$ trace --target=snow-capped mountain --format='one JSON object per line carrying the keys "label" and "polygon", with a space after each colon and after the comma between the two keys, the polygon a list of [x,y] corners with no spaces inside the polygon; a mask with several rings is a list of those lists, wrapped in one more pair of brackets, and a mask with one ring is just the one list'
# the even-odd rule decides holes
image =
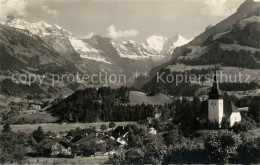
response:
{"label": "snow-capped mountain", "polygon": [[[43,21],[40,21],[35,23],[31,23],[24,20],[15,18],[12,16],[8,16],[6,19],[0,20],[0,24],[8,26],[25,31],[29,31],[29,35],[35,35],[41,37],[47,43],[57,51],[61,53],[72,53],[73,49],[79,54],[81,58],[92,60],[109,64],[114,63],[105,56],[102,56],[102,52],[104,52],[100,46],[98,50],[94,48],[88,43],[91,39],[95,35],[93,34],[86,39],[81,40],[77,38],[71,33],[67,30],[64,29],[57,24],[51,25]],[[127,58],[133,60],[143,60],[162,61],[164,62],[170,59],[172,51],[177,47],[187,43],[190,41],[181,36],[177,36],[169,39],[161,36],[155,36],[155,35],[148,38],[144,43],[140,44],[133,41],[129,41],[123,42],[119,41],[111,40],[106,44],[111,44],[116,51],[119,57],[123,58]]]}
{"label": "snow-capped mountain", "polygon": [[155,50],[150,47],[144,46],[135,42],[131,40],[130,40],[126,42],[114,41],[112,41],[110,42],[116,50],[119,56],[123,58],[127,58],[135,60],[145,60],[149,59],[155,61],[159,61],[164,59],[166,57],[162,55],[159,52]]}
{"label": "snow-capped mountain", "polygon": [[89,73],[87,74],[103,72],[118,74],[124,73],[129,79],[127,83],[131,84],[134,80],[132,74],[136,71],[146,71],[167,61],[171,58],[171,51],[180,45],[189,42],[181,36],[170,38],[170,39],[158,36],[149,37],[145,43],[138,43],[131,40],[122,42],[105,37],[92,34],[84,39],[79,39],[67,30],[56,24],[51,25],[43,21],[32,23],[21,19],[8,16],[7,18],[0,20],[0,35],[2,39],[0,42],[0,46],[3,45],[3,51],[7,52],[6,56],[11,56],[15,64],[6,67],[5,69],[19,69],[15,66],[22,66],[22,69],[28,71],[29,67],[40,73],[53,73],[57,74],[70,72],[70,68],[74,73],[76,72]]}
{"label": "snow-capped mountain", "polygon": [[147,38],[145,43],[142,44],[145,46],[147,46],[152,48],[158,52],[161,52],[163,49],[165,43],[167,42],[168,38],[165,38],[161,36],[153,35],[154,36],[149,36],[151,37]]}
{"label": "snow-capped mountain", "polygon": [[176,37],[168,38],[160,36],[159,36],[154,35],[150,37],[141,45],[152,48],[158,52],[158,53],[166,55],[172,54],[173,50],[177,47],[179,47],[186,44],[191,41],[185,38],[180,35],[174,36]]}
{"label": "snow-capped mountain", "polygon": [[72,35],[72,34],[64,29],[63,29],[57,25],[51,25],[43,21],[40,21],[36,23],[31,23],[24,20],[15,18],[11,16],[8,16],[6,19],[0,20],[0,24],[16,28],[18,29],[27,30],[32,34],[35,35],[42,37],[49,36],[59,36],[68,35]]}

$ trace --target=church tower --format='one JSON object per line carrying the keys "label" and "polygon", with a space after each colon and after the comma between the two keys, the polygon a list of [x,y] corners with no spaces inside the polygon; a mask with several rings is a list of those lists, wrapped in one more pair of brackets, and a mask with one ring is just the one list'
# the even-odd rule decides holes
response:
{"label": "church tower", "polygon": [[214,79],[213,85],[209,94],[208,107],[208,118],[210,122],[216,122],[220,125],[222,121],[223,115],[224,117],[224,106],[223,95],[220,89],[219,90],[219,85],[217,79],[217,73],[215,70]]}

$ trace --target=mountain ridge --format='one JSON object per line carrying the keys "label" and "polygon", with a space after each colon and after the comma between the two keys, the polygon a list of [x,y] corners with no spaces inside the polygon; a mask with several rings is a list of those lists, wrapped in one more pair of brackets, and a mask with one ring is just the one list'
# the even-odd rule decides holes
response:
{"label": "mountain ridge", "polygon": [[250,16],[259,14],[260,8],[260,2],[256,2],[252,0],[247,0],[242,4],[240,6],[235,13],[223,20],[218,23],[214,26],[210,28],[207,28],[207,30],[200,34],[191,41],[190,42],[186,44],[176,48],[172,54],[172,58],[168,61],[162,64],[151,69],[149,73],[150,77],[146,79],[140,78],[135,80],[134,86],[137,88],[141,88],[146,84],[153,78],[156,73],[160,71],[160,69],[167,67],[167,66],[172,64],[175,59],[176,61],[176,59],[187,51],[187,48],[191,46],[200,46],[211,36],[227,31],[228,29],[232,29],[235,24],[240,20],[241,20],[246,17],[250,17]]}

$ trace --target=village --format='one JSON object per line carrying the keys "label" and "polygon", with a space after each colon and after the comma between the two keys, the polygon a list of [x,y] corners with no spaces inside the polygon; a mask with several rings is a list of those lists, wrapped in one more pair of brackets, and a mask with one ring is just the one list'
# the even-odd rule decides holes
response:
{"label": "village", "polygon": [[[49,100],[43,103],[39,102],[33,102],[28,99],[19,102],[24,103],[28,100],[27,104],[11,104],[14,106],[13,110],[18,109],[18,116],[11,117],[0,130],[4,133],[12,132],[13,131],[19,134],[23,133],[28,144],[25,149],[26,160],[28,164],[35,163],[78,163],[86,161],[86,159],[91,159],[91,162],[98,163],[111,163],[115,157],[128,153],[133,149],[141,148],[146,149],[150,145],[156,145],[153,147],[159,147],[160,145],[174,148],[174,144],[185,144],[187,140],[194,145],[205,145],[205,137],[217,130],[231,130],[238,133],[252,135],[253,133],[253,137],[259,137],[259,128],[257,129],[254,121],[249,116],[249,107],[241,107],[237,108],[233,102],[226,99],[219,87],[217,77],[215,72],[213,84],[208,94],[197,98],[180,97],[176,99],[173,98],[173,103],[163,105],[150,105],[151,110],[143,120],[129,122],[125,121],[121,122],[103,122],[91,123],[77,122],[73,121],[76,117],[62,118],[50,113],[50,107],[61,104],[63,99]],[[122,95],[124,97],[115,99],[116,106],[128,108],[131,106],[124,103],[125,97],[129,97],[129,91]],[[196,99],[200,106],[196,114],[190,108],[195,105]],[[102,105],[102,99],[93,100],[97,105]],[[42,120],[45,116],[49,120]],[[173,109],[173,114],[168,113]],[[260,117],[255,116],[256,120]],[[147,146],[145,148],[141,145]],[[124,90],[128,91],[125,87]]]}

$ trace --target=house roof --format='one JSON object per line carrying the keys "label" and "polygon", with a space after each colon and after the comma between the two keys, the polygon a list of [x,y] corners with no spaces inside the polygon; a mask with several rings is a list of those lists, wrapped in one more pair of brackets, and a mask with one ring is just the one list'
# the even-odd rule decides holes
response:
{"label": "house roof", "polygon": [[75,143],[76,144],[88,144],[92,142],[98,141],[103,139],[107,136],[105,135],[98,135],[95,133],[90,133],[90,134],[82,138]]}
{"label": "house roof", "polygon": [[42,144],[43,142],[43,147],[46,149],[48,149],[57,144],[58,143],[64,147],[67,148],[71,146],[71,145],[67,140],[62,138],[63,139],[56,138],[58,139],[53,139],[50,141],[43,141]]}
{"label": "house roof", "polygon": [[216,99],[223,98],[223,94],[219,87],[219,85],[217,79],[217,72],[215,72],[214,77],[213,85],[209,94],[209,99]]}
{"label": "house roof", "polygon": [[73,138],[73,139],[69,142],[74,143],[78,141],[83,138],[81,135],[77,135],[77,136]]}
{"label": "house roof", "polygon": [[67,142],[69,141],[64,141],[62,140],[58,142],[59,144],[66,148],[68,148],[72,146],[71,143]]}
{"label": "house roof", "polygon": [[119,137],[125,135],[128,131],[129,133],[129,127],[122,126],[118,126],[112,133],[112,136],[116,139]]}

